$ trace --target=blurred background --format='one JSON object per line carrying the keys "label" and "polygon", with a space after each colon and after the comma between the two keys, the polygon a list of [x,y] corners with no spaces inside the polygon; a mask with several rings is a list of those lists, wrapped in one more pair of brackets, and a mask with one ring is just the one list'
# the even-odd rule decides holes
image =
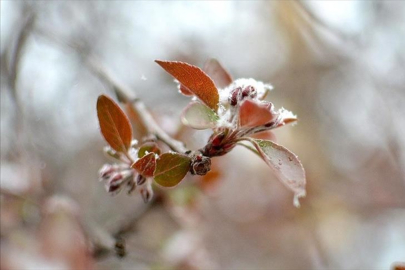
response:
{"label": "blurred background", "polygon": [[[405,260],[405,4],[401,1],[226,1],[85,1],[1,1],[1,269],[371,269],[391,269]],[[154,187],[156,195],[153,202],[144,204],[139,194],[110,196],[98,180],[98,169],[109,160],[102,152],[105,143],[99,131],[95,107],[98,95],[103,93],[115,97],[111,86],[105,83],[88,64],[89,57],[96,57],[117,81],[127,86],[142,99],[165,130],[185,142],[191,150],[202,147],[210,134],[204,131],[195,132],[180,127],[178,115],[190,99],[178,94],[173,79],[154,63],[155,59],[184,61],[201,67],[208,58],[217,58],[235,78],[252,78],[273,84],[274,89],[267,97],[277,108],[284,107],[298,115],[299,124],[276,129],[277,141],[298,155],[307,171],[307,197],[301,200],[301,209],[292,205],[293,194],[275,179],[262,161],[246,149],[236,148],[226,156],[213,159],[213,170],[205,177],[188,176],[181,185],[173,189]]]}

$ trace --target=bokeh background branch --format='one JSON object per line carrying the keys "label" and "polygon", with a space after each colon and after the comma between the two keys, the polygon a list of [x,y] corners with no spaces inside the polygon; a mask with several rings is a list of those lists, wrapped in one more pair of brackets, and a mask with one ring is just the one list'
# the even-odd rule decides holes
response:
{"label": "bokeh background branch", "polygon": [[[405,59],[405,4],[400,1],[225,1],[204,2],[76,1],[1,1],[1,269],[57,268],[78,269],[178,268],[187,269],[391,269],[396,262],[404,261],[405,247],[405,146],[403,116],[405,112],[405,79],[403,75]],[[292,206],[290,193],[276,181],[257,157],[242,147],[237,147],[225,157],[214,159],[211,172],[204,177],[190,176],[174,189],[154,188],[160,199],[153,206],[145,205],[139,196],[109,196],[97,179],[97,171],[107,158],[101,153],[105,144],[99,132],[95,106],[98,95],[114,93],[114,88],[126,93],[117,98],[132,100],[137,107],[142,99],[141,115],[132,110],[135,137],[140,139],[151,131],[175,150],[181,150],[183,141],[190,150],[196,150],[208,140],[209,132],[195,132],[180,125],[179,114],[190,100],[178,94],[175,83],[152,61],[156,59],[178,60],[201,66],[210,57],[216,58],[236,77],[250,77],[273,84],[275,89],[267,97],[277,108],[282,106],[298,114],[299,124],[275,131],[278,142],[297,153],[306,168],[308,184],[307,196],[299,210]],[[126,257],[111,256],[121,248],[116,246],[116,238],[124,238]],[[136,125],[141,122],[153,123],[152,127]],[[89,63],[90,56],[97,56],[97,61]],[[145,114],[142,108],[148,108],[149,114]]]}

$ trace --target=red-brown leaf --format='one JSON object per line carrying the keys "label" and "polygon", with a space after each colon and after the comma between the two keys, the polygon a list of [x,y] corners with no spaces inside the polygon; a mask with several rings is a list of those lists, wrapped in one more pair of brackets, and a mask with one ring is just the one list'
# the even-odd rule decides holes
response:
{"label": "red-brown leaf", "polygon": [[276,142],[276,138],[275,134],[271,131],[270,130],[266,130],[264,131],[250,135],[250,137],[257,139],[267,140],[271,140],[272,142]]}
{"label": "red-brown leaf", "polygon": [[127,152],[131,145],[132,135],[132,128],[128,118],[118,104],[116,103],[110,98],[104,95],[100,95],[97,101],[97,113],[99,121],[101,132],[103,136],[112,148],[118,152]]}
{"label": "red-brown leaf", "polygon": [[192,96],[195,94],[191,91],[187,88],[187,87],[182,84],[179,83],[179,89],[182,94],[186,96]]}
{"label": "red-brown leaf", "polygon": [[205,73],[209,75],[218,87],[223,88],[224,88],[231,84],[233,80],[231,76],[216,59],[209,59],[205,64],[203,70]]}
{"label": "red-brown leaf", "polygon": [[152,177],[154,173],[156,166],[156,158],[155,153],[152,153],[152,152],[148,154],[137,160],[131,167],[138,171],[137,172],[143,176],[148,177]]}
{"label": "red-brown leaf", "polygon": [[179,81],[179,83],[183,85],[209,107],[217,112],[218,107],[219,97],[218,90],[213,81],[207,74],[199,68],[195,66],[183,62],[173,61],[164,61],[156,60],[155,62],[157,63],[170,74]]}
{"label": "red-brown leaf", "polygon": [[262,125],[268,123],[274,119],[276,115],[272,110],[272,103],[260,103],[250,100],[245,100],[240,107],[239,116],[239,122],[241,127],[254,127]]}

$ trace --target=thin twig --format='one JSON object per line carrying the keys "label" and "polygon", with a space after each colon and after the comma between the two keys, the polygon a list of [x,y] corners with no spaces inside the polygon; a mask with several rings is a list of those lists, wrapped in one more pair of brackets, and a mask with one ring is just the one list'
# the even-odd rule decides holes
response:
{"label": "thin twig", "polygon": [[[84,59],[86,65],[92,73],[93,73],[101,80],[112,88],[116,94],[119,101],[131,105],[131,107],[134,111],[139,116],[139,120],[144,127],[147,133],[156,137],[156,138],[164,143],[174,151],[180,153],[184,153],[188,150],[183,143],[173,138],[168,134],[158,125],[145,105],[130,88],[116,79],[105,65],[94,56],[90,56],[86,53],[76,44],[62,40],[60,40],[54,35],[37,29],[35,32],[57,43],[74,50]],[[97,257],[112,253],[114,248],[117,255],[122,256],[125,252],[125,243],[122,241],[123,237],[133,232],[141,216],[146,213],[146,208],[145,211],[139,215],[132,217],[124,223],[119,225],[116,231],[112,232],[111,236],[116,240],[115,247],[111,247],[108,241],[103,241],[106,243],[97,243],[96,241],[92,241],[94,246],[94,256]],[[155,198],[148,206],[147,211],[159,204],[161,199]]]}
{"label": "thin twig", "polygon": [[118,99],[122,102],[131,104],[133,108],[138,114],[142,123],[145,127],[148,133],[156,136],[160,140],[169,146],[172,150],[177,152],[182,153],[186,152],[187,150],[182,142],[176,140],[166,133],[156,122],[145,105],[136,95],[130,88],[124,85],[116,80],[108,69],[99,61],[94,57],[89,57],[87,63],[90,70],[102,80],[110,85],[113,89],[117,95]]}
{"label": "thin twig", "polygon": [[55,42],[63,45],[76,51],[80,56],[84,58],[86,64],[90,71],[94,73],[97,77],[107,84],[113,89],[117,96],[118,100],[124,103],[130,104],[134,111],[139,115],[139,119],[142,123],[148,133],[155,136],[156,138],[164,143],[174,151],[182,154],[188,150],[183,143],[175,139],[168,134],[158,125],[145,105],[129,87],[121,82],[113,76],[113,74],[97,57],[89,55],[81,50],[79,45],[59,39],[54,35],[48,33],[37,28],[36,32],[49,39]]}
{"label": "thin twig", "polygon": [[9,86],[12,91],[13,97],[17,104],[16,89],[17,76],[20,66],[21,58],[27,41],[30,33],[33,27],[35,17],[33,13],[29,14],[21,25],[16,41],[15,49],[11,52],[11,56],[9,60],[8,71],[9,69]]}
{"label": "thin twig", "polygon": [[15,145],[13,153],[21,154],[22,150],[21,147],[24,134],[23,129],[23,107],[19,98],[18,91],[18,87],[17,83],[21,64],[21,60],[29,37],[33,28],[35,20],[35,14],[28,10],[24,10],[23,14],[25,18],[22,22],[17,33],[15,41],[9,45],[2,57],[2,67],[5,67],[4,70],[7,77],[7,83],[11,98],[15,108],[15,119],[13,124],[16,138],[15,139]]}

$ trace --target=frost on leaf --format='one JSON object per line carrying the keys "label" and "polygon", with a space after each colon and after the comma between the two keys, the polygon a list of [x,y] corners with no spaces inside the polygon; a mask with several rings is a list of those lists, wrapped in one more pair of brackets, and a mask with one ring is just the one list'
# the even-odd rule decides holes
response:
{"label": "frost on leaf", "polygon": [[192,128],[197,129],[201,129],[214,128],[219,119],[218,115],[215,112],[205,105],[197,101],[193,101],[183,111],[181,116],[181,120],[183,124]]}
{"label": "frost on leaf", "polygon": [[292,113],[292,112],[287,110],[283,108],[282,108],[278,110],[277,113],[278,114],[280,119],[281,119],[279,126],[285,125],[286,124],[293,123],[297,121],[297,116]]}
{"label": "frost on leaf", "polygon": [[119,106],[110,98],[104,95],[100,95],[97,101],[97,113],[99,121],[101,132],[105,139],[114,150],[118,152],[122,152],[126,153],[129,149],[131,145],[132,135],[132,128],[128,118]]}
{"label": "frost on leaf", "polygon": [[141,158],[147,154],[152,152],[159,155],[161,151],[160,150],[158,146],[155,142],[146,142],[141,145],[138,151],[138,157]]}
{"label": "frost on leaf", "polygon": [[227,87],[220,90],[220,102],[223,104],[227,104],[229,95],[230,95],[230,92],[237,88],[241,88],[243,89],[248,86],[251,86],[257,90],[257,99],[260,100],[264,99],[269,91],[273,89],[273,88],[270,84],[266,84],[260,81],[257,81],[251,78],[247,79],[245,78],[241,78],[234,81],[228,86]]}
{"label": "frost on leaf", "polygon": [[249,100],[245,100],[240,107],[239,115],[240,127],[251,127],[260,126],[270,122],[275,119],[276,116],[272,109],[272,104],[269,102],[263,103],[265,102],[260,102]]}
{"label": "frost on leaf", "polygon": [[173,61],[164,61],[156,60],[155,62],[157,63],[170,74],[176,79],[178,80],[181,85],[185,87],[184,89],[190,91],[204,103],[209,107],[215,111],[217,111],[218,107],[219,97],[218,90],[213,81],[207,74],[198,67],[183,62]]}
{"label": "frost on leaf", "polygon": [[306,196],[305,185],[306,185],[305,172],[303,167],[301,163],[298,159],[296,155],[291,152],[287,149],[271,141],[247,138],[245,139],[250,141],[258,151],[262,158],[266,163],[273,171],[279,180],[288,188],[294,192],[294,205],[299,208],[299,203],[298,198]]}
{"label": "frost on leaf", "polygon": [[176,153],[164,153],[157,159],[155,172],[154,173],[154,178],[156,183],[164,187],[172,187],[177,185],[186,175],[190,168],[191,159],[188,156]]}

